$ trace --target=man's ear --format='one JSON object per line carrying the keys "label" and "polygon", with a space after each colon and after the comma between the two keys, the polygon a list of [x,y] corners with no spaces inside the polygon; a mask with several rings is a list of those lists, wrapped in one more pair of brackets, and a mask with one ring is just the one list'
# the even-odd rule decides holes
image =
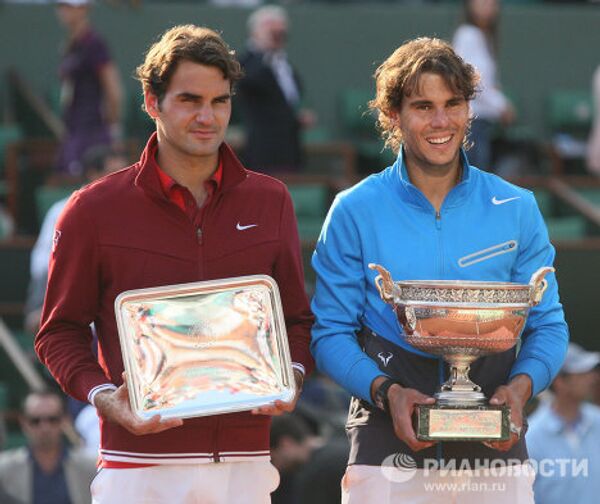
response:
{"label": "man's ear", "polygon": [[150,91],[145,89],[144,94],[144,104],[146,111],[151,118],[154,119],[158,118],[159,112],[159,104],[157,96]]}
{"label": "man's ear", "polygon": [[390,118],[392,125],[396,128],[400,128],[401,126],[400,114],[399,111],[392,111],[390,114]]}

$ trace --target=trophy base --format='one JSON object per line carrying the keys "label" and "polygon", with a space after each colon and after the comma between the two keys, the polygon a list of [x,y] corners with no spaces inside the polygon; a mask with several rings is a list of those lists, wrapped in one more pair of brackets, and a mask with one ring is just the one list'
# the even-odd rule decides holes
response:
{"label": "trophy base", "polygon": [[480,405],[445,405],[435,404],[433,405],[417,405],[415,409],[415,430],[417,439],[424,441],[504,441],[510,438],[510,408],[504,405],[500,406]]}

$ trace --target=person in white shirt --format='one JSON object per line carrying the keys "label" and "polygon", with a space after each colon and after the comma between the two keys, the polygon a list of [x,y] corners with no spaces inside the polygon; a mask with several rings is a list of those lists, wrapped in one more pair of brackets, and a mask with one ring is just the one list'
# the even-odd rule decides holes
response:
{"label": "person in white shirt", "polygon": [[497,50],[497,29],[500,9],[499,0],[464,0],[464,21],[455,32],[452,43],[455,50],[465,61],[475,66],[480,75],[480,85],[481,91],[471,103],[473,117],[469,139],[473,145],[469,152],[469,159],[471,163],[481,169],[493,171],[491,144],[493,129],[496,124],[508,125],[515,120],[515,111],[509,100],[500,89],[496,56]]}
{"label": "person in white shirt", "polygon": [[591,352],[572,342],[559,375],[555,379],[551,387],[553,395],[541,404],[529,419],[529,429],[525,437],[530,457],[538,468],[534,488],[536,504],[557,504],[565,502],[575,502],[579,504],[588,504],[597,503],[600,490],[600,408],[590,402],[596,388],[600,386],[598,371],[600,367],[600,352]]}
{"label": "person in white shirt", "polygon": [[593,119],[594,117],[593,127],[589,137],[587,155],[587,164],[589,171],[599,176],[600,176],[600,67],[599,65],[594,74],[592,84],[592,89],[594,105],[594,110]]}
{"label": "person in white shirt", "polygon": [[[28,293],[25,310],[25,327],[29,332],[34,333],[38,331],[48,274],[48,266],[55,238],[55,225],[69,199],[68,196],[54,203],[45,214],[38,237],[32,251],[30,261],[30,283],[28,287]],[[101,177],[119,169],[127,164],[127,159],[119,150],[102,147],[90,150],[83,160],[85,179],[90,183]]]}

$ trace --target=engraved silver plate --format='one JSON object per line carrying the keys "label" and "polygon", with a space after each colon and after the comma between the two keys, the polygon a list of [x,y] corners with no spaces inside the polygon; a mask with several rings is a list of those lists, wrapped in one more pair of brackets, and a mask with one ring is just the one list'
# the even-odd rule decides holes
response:
{"label": "engraved silver plate", "polygon": [[276,400],[289,401],[296,394],[283,312],[278,288],[274,280],[266,275],[250,276],[128,291],[119,295],[115,301],[115,310],[132,410],[143,419],[158,414],[166,418],[186,418],[248,410],[269,404]]}

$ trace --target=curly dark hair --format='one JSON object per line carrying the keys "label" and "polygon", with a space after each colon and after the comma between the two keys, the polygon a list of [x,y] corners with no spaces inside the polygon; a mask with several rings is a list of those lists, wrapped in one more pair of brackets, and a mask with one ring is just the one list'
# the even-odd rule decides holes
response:
{"label": "curly dark hair", "polygon": [[407,42],[394,51],[377,69],[374,75],[376,82],[376,97],[368,103],[370,109],[377,114],[377,126],[385,142],[385,145],[397,153],[402,142],[402,133],[393,119],[394,113],[400,110],[403,98],[412,95],[418,88],[421,76],[425,73],[432,73],[441,76],[452,91],[462,96],[468,101],[472,100],[476,94],[479,81],[479,75],[473,66],[467,63],[457,55],[449,43],[436,38],[421,37]]}

